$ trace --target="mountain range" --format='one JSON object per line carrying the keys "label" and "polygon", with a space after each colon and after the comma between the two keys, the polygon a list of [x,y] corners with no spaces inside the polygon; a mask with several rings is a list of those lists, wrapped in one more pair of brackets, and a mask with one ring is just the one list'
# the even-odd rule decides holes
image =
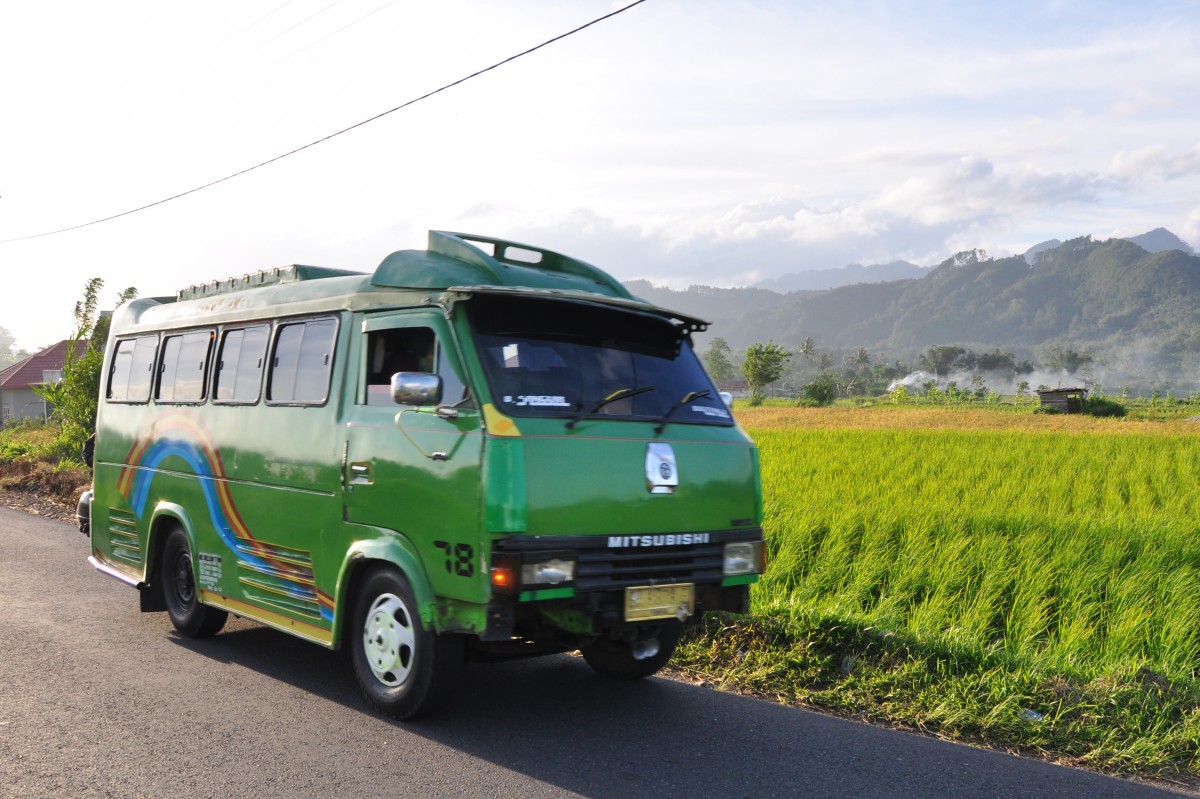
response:
{"label": "mountain range", "polygon": [[[772,341],[793,348],[809,336],[826,349],[863,347],[886,358],[912,358],[933,345],[969,346],[980,351],[997,348],[1027,358],[1052,345],[1088,353],[1122,379],[1195,382],[1200,360],[1200,260],[1191,247],[1169,231],[1161,228],[1132,238],[1097,241],[1090,236],[1038,244],[1024,254],[994,260],[979,250],[965,251],[912,277],[780,293],[761,286],[729,290],[696,285],[680,292],[637,281],[626,284],[634,294],[656,304],[708,319],[714,324],[696,339],[700,349],[715,336],[723,337],[736,352],[756,341]],[[893,262],[872,273],[871,267],[848,268],[841,274],[860,278],[897,268]]]}
{"label": "mountain range", "polygon": [[[930,267],[923,267],[904,260],[896,260],[887,263],[870,265],[852,264],[837,268],[793,272],[759,281],[754,287],[782,293],[804,290],[820,290],[858,283],[881,282],[922,277],[929,272]],[[1123,239],[1137,244],[1149,252],[1177,249],[1194,255],[1194,248],[1170,231],[1160,227],[1146,233]],[[1052,239],[1033,246],[1024,253],[1025,260],[1032,265],[1039,252],[1061,246],[1062,240]]]}

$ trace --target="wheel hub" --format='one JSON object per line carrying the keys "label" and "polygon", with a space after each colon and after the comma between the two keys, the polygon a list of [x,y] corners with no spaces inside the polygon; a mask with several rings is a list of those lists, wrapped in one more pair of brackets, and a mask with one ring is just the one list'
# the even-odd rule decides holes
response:
{"label": "wheel hub", "polygon": [[415,633],[411,614],[402,600],[393,594],[384,594],[375,599],[367,614],[364,626],[364,651],[372,673],[383,684],[390,687],[399,686],[407,680],[412,670],[415,639]]}
{"label": "wheel hub", "polygon": [[174,583],[178,598],[183,605],[188,606],[195,599],[195,592],[190,559],[186,552],[181,552],[176,560],[175,566]]}

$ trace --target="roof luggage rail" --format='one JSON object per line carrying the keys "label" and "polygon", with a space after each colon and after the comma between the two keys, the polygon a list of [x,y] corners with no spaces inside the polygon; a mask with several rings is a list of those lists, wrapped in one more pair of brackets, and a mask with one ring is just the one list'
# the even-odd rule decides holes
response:
{"label": "roof luggage rail", "polygon": [[322,267],[299,265],[291,265],[276,268],[260,270],[256,272],[194,285],[179,290],[176,299],[180,301],[203,298],[266,286],[333,277],[338,277],[361,274],[353,271]]}

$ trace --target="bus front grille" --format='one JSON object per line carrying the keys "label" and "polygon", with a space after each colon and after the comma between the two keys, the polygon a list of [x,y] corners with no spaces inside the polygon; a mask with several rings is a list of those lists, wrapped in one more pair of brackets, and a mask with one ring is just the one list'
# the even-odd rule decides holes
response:
{"label": "bus front grille", "polygon": [[708,544],[632,550],[598,549],[579,551],[575,575],[575,587],[577,591],[617,589],[629,586],[680,583],[702,583],[719,581],[722,577],[723,559],[723,544]]}

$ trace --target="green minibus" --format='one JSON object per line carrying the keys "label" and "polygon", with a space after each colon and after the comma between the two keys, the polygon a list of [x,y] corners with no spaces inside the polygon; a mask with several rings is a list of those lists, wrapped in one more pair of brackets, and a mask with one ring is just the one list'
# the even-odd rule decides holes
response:
{"label": "green minibus", "polygon": [[598,673],[623,680],[649,676],[668,662],[684,626],[711,610],[744,612],[765,559],[757,452],[695,356],[691,338],[706,322],[642,302],[604,271],[556,252],[493,238],[432,231],[427,249],[393,252],[372,274],[297,265],[189,287],[172,298],[143,298],[122,305],[112,319],[101,381],[91,492],[81,503],[94,568],[138,590],[142,611],[165,611],[183,637],[213,636],[232,613],[332,649],[348,648],[362,692],[373,707],[396,718],[411,719],[434,708],[468,660],[577,651]]}

